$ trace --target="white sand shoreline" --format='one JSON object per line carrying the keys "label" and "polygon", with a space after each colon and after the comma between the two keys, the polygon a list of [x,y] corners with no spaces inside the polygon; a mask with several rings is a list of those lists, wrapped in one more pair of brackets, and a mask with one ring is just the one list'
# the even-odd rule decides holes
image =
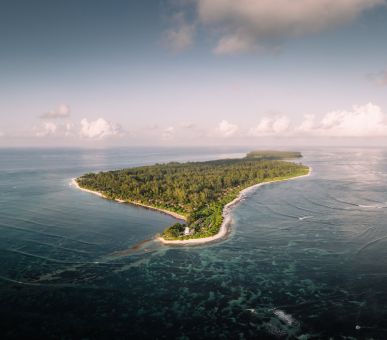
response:
{"label": "white sand shoreline", "polygon": [[230,227],[232,222],[231,213],[232,208],[238,203],[239,203],[244,196],[249,192],[254,190],[261,186],[270,184],[280,182],[288,181],[310,176],[312,171],[310,166],[308,174],[281,180],[264,182],[253,185],[244,189],[239,193],[238,197],[226,205],[224,206],[222,216],[223,214],[223,221],[218,233],[215,235],[210,237],[194,239],[182,240],[166,240],[162,237],[158,237],[158,240],[164,244],[171,245],[178,245],[182,246],[187,245],[199,245],[214,242],[222,239],[229,235],[231,231]]}
{"label": "white sand shoreline", "polygon": [[[180,240],[166,240],[161,237],[157,237],[157,240],[166,245],[175,245],[180,246],[199,245],[214,242],[226,238],[231,231],[231,225],[232,221],[231,214],[232,209],[247,193],[256,189],[264,185],[298,179],[310,176],[312,171],[310,166],[308,174],[280,180],[277,180],[259,183],[243,189],[235,199],[224,206],[222,214],[223,216],[223,221],[218,233],[210,237],[194,239]],[[178,219],[186,221],[186,217],[177,213],[163,209],[134,202],[126,201],[118,199],[114,200],[120,203],[125,203],[145,208],[166,214]],[[75,178],[73,178],[71,182],[72,185],[81,190],[98,196],[104,198],[108,199],[106,196],[99,192],[80,187]]]}
{"label": "white sand shoreline", "polygon": [[[177,219],[186,221],[186,217],[180,214],[167,210],[164,209],[151,206],[136,202],[122,200],[120,199],[113,200],[119,203],[124,203],[132,205],[137,206],[156,211],[169,215]],[[82,191],[90,193],[98,196],[102,198],[109,199],[109,198],[104,195],[100,192],[87,189],[80,187],[78,183],[74,177],[71,181],[71,184],[78,189]]]}

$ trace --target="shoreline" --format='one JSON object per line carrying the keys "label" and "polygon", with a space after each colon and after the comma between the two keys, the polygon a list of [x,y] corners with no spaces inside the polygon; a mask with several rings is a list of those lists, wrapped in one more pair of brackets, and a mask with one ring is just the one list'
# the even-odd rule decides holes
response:
{"label": "shoreline", "polygon": [[286,179],[276,180],[265,182],[258,183],[244,189],[240,191],[238,195],[235,199],[224,206],[222,214],[223,218],[223,221],[218,233],[212,236],[204,238],[181,240],[166,240],[161,237],[156,238],[162,243],[168,245],[177,245],[181,246],[190,245],[199,245],[214,242],[226,238],[231,232],[231,228],[232,220],[231,216],[232,208],[239,203],[246,194],[257,189],[262,186],[274,183],[281,182],[298,179],[310,176],[312,172],[312,167],[309,167],[309,171],[307,174],[294,177]]}
{"label": "shoreline", "polygon": [[[189,246],[190,245],[200,245],[210,243],[224,239],[231,233],[231,228],[232,220],[231,216],[232,208],[239,203],[246,194],[262,186],[274,183],[294,180],[310,176],[312,172],[312,167],[309,167],[309,170],[307,174],[285,179],[268,181],[255,184],[240,191],[237,197],[232,201],[225,205],[222,212],[223,220],[222,224],[217,234],[209,237],[183,240],[166,240],[160,236],[156,237],[155,239],[165,245]],[[166,214],[180,220],[187,221],[186,217],[177,213],[168,210],[134,202],[117,199],[113,200],[119,203],[124,203],[144,208]],[[96,195],[103,198],[111,200],[101,193],[100,192],[87,189],[80,187],[75,178],[72,178],[71,184],[82,191]]]}
{"label": "shoreline", "polygon": [[115,200],[110,199],[100,192],[80,187],[77,181],[76,182],[76,178],[72,178],[71,181],[71,185],[82,191],[96,195],[102,198],[106,199],[120,203],[130,204],[131,205],[136,206],[155,211],[166,214],[179,220],[181,220],[186,221],[186,217],[180,214],[164,209],[151,206],[140,203],[122,200],[120,199],[113,199]]}

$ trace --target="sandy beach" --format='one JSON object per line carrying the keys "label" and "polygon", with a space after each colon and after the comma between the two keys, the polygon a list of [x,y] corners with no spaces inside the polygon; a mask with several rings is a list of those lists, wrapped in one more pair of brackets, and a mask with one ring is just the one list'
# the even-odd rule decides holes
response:
{"label": "sandy beach", "polygon": [[[177,219],[183,220],[186,221],[186,217],[180,214],[174,212],[159,208],[147,205],[140,203],[118,199],[115,199],[116,202],[129,204],[156,211],[169,215]],[[71,185],[72,185],[78,189],[83,191],[89,193],[96,195],[102,198],[109,199],[106,196],[99,192],[87,189],[80,187],[78,183],[74,177],[71,181]]]}
{"label": "sandy beach", "polygon": [[310,166],[308,174],[286,179],[274,181],[270,181],[257,184],[244,189],[239,193],[238,197],[226,205],[223,210],[223,222],[217,234],[213,236],[204,238],[193,239],[183,240],[166,240],[162,237],[158,237],[158,240],[164,244],[171,245],[182,245],[180,246],[189,245],[199,245],[214,242],[223,239],[227,237],[231,231],[231,225],[232,221],[231,212],[233,207],[242,200],[243,197],[248,193],[264,185],[298,179],[310,176],[312,169]]}
{"label": "sandy beach", "polygon": [[[236,198],[225,206],[222,213],[223,221],[218,233],[210,237],[184,240],[166,240],[161,237],[157,237],[157,240],[164,244],[169,245],[185,246],[192,245],[199,245],[214,242],[226,238],[231,231],[231,225],[232,221],[231,212],[233,207],[237,204],[250,192],[264,185],[298,179],[305,177],[310,176],[312,169],[310,166],[308,174],[286,179],[259,183],[242,190]],[[186,217],[177,213],[163,209],[150,206],[139,203],[116,199],[115,201],[121,203],[125,203],[160,212],[181,220],[186,220]],[[104,198],[108,199],[106,196],[99,192],[80,187],[75,178],[71,182],[72,185],[81,190],[98,196]]]}

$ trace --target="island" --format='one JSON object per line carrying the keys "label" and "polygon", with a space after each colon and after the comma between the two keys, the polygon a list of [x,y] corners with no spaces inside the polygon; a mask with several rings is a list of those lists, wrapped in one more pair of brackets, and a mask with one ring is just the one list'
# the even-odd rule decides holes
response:
{"label": "island", "polygon": [[229,212],[231,206],[235,204],[246,191],[257,186],[278,181],[282,181],[308,175],[311,169],[300,163],[285,161],[281,159],[299,158],[302,154],[290,152],[254,151],[239,159],[227,159],[199,162],[188,162],[184,163],[174,162],[95,173],[88,173],[74,180],[74,184],[81,189],[119,202],[137,205],[172,215],[181,221],[170,226],[160,235],[159,240],[164,243],[175,244],[194,244],[213,241],[227,235],[230,223]]}
{"label": "island", "polygon": [[253,151],[249,152],[246,156],[246,158],[251,158],[265,160],[288,160],[300,158],[303,156],[300,152],[288,151],[281,151],[265,150],[261,150],[263,151],[257,150],[259,151]]}

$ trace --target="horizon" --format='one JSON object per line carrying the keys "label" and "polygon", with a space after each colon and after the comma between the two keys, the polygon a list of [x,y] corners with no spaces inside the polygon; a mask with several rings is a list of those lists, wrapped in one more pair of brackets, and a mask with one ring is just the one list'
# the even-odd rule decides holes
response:
{"label": "horizon", "polygon": [[33,0],[3,0],[0,13],[0,176],[1,328],[2,339],[291,339],[387,339],[387,0]]}
{"label": "horizon", "polygon": [[[3,43],[0,65],[1,76],[0,109],[3,118],[0,127],[0,148],[17,147],[101,147],[182,146],[186,147],[241,146],[259,145],[265,148],[313,146],[362,147],[385,147],[387,134],[387,47],[385,43],[387,11],[387,0],[319,1],[302,0],[296,3],[286,0],[256,2],[245,0],[236,3],[229,0],[165,0],[156,4],[149,0],[138,3],[116,0],[107,4],[104,0],[78,2],[73,0],[62,3],[41,0],[33,3],[24,0],[5,3],[0,14],[0,37]],[[272,20],[266,19],[269,12]]]}

